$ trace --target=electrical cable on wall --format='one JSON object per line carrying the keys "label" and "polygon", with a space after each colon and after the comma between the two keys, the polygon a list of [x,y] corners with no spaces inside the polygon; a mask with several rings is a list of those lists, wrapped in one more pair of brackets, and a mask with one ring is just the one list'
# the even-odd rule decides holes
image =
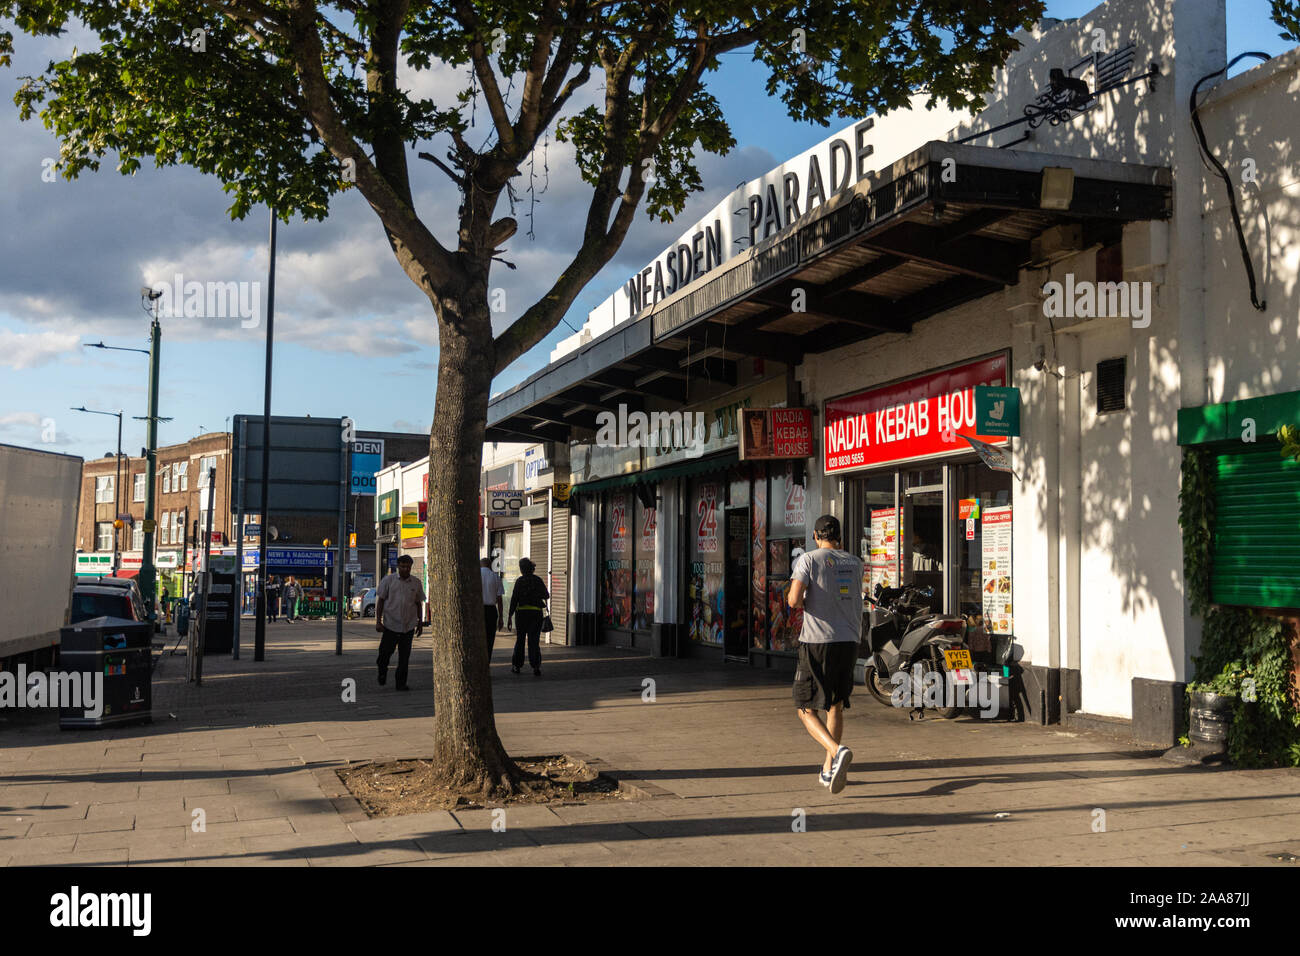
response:
{"label": "electrical cable on wall", "polygon": [[1263,52],[1250,51],[1233,58],[1224,68],[1205,75],[1196,83],[1190,96],[1189,106],[1191,118],[1204,158],[1210,162],[1225,185],[1242,258],[1246,271],[1249,285],[1251,302],[1255,309],[1262,312],[1267,304],[1259,299],[1256,278],[1249,250],[1247,246],[1236,201],[1235,188],[1227,171],[1211,150],[1199,117],[1199,106],[1197,98],[1201,86],[1207,81],[1224,74],[1239,61],[1247,57],[1255,57],[1265,61],[1272,58]]}

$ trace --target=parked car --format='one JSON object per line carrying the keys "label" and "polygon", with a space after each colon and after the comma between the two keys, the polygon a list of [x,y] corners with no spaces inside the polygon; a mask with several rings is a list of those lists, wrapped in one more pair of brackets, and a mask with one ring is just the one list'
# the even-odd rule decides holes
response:
{"label": "parked car", "polygon": [[70,624],[98,617],[105,616],[138,621],[147,620],[143,600],[138,584],[132,579],[106,577],[92,582],[78,583],[73,589]]}
{"label": "parked car", "polygon": [[377,593],[377,588],[367,588],[361,593],[353,596],[351,600],[353,613],[365,617],[373,617],[376,611]]}

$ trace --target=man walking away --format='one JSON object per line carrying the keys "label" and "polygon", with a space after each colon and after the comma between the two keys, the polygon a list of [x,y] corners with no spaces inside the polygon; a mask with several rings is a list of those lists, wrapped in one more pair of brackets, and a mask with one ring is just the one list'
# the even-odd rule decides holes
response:
{"label": "man walking away", "polygon": [[[821,515],[814,527],[815,549],[802,554],[794,565],[788,599],[790,607],[804,610],[793,696],[801,720],[812,737],[826,750],[819,781],[835,794],[844,790],[853,752],[840,744],[843,726],[843,708],[849,706],[861,632],[863,608],[862,593],[863,561],[840,549],[840,523],[834,515]],[[823,710],[827,715],[824,723],[819,713]]]}
{"label": "man walking away", "polygon": [[413,562],[409,555],[402,555],[397,562],[397,575],[387,574],[377,590],[376,631],[382,634],[377,661],[379,685],[386,684],[388,666],[395,648],[398,652],[398,663],[396,671],[396,690],[401,691],[410,690],[407,682],[408,666],[413,639],[422,631],[422,612],[425,596],[421,583],[410,574]]}
{"label": "man walking away", "polygon": [[511,627],[512,621],[517,621],[517,637],[512,659],[512,672],[518,674],[523,666],[525,639],[527,642],[529,662],[535,676],[540,676],[540,635],[545,605],[550,596],[545,584],[535,573],[535,564],[526,557],[519,560],[520,575],[514,584],[507,622],[507,630]]}
{"label": "man walking away", "polygon": [[289,576],[283,588],[284,612],[286,622],[295,622],[300,590],[299,586],[294,576]]}
{"label": "man walking away", "polygon": [[500,579],[492,569],[490,557],[482,557],[480,571],[482,595],[484,607],[486,643],[490,662],[499,622],[503,620],[503,591]]}

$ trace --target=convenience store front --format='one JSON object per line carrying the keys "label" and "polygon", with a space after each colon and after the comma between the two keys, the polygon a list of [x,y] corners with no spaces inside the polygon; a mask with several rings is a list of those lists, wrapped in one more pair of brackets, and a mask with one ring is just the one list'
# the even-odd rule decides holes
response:
{"label": "convenience store front", "polygon": [[1007,386],[1010,352],[1002,351],[828,400],[824,403],[822,463],[825,476],[839,479],[842,490],[843,547],[864,560],[863,591],[872,595],[878,586],[931,588],[934,611],[965,616],[972,651],[988,663],[1008,656],[1014,633],[1012,530],[1014,526],[1012,473],[990,469],[964,435],[992,446],[1006,445],[1008,439],[976,433],[975,386]]}

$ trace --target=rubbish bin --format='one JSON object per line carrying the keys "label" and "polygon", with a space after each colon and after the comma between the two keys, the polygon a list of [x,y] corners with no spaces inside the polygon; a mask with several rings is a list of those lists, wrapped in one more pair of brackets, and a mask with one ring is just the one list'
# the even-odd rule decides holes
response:
{"label": "rubbish bin", "polygon": [[82,700],[83,707],[60,706],[60,729],[91,728],[151,721],[151,640],[152,624],[111,617],[98,617],[61,628],[60,663],[65,672],[89,676],[90,680],[81,679],[82,688],[90,686],[91,700]]}

